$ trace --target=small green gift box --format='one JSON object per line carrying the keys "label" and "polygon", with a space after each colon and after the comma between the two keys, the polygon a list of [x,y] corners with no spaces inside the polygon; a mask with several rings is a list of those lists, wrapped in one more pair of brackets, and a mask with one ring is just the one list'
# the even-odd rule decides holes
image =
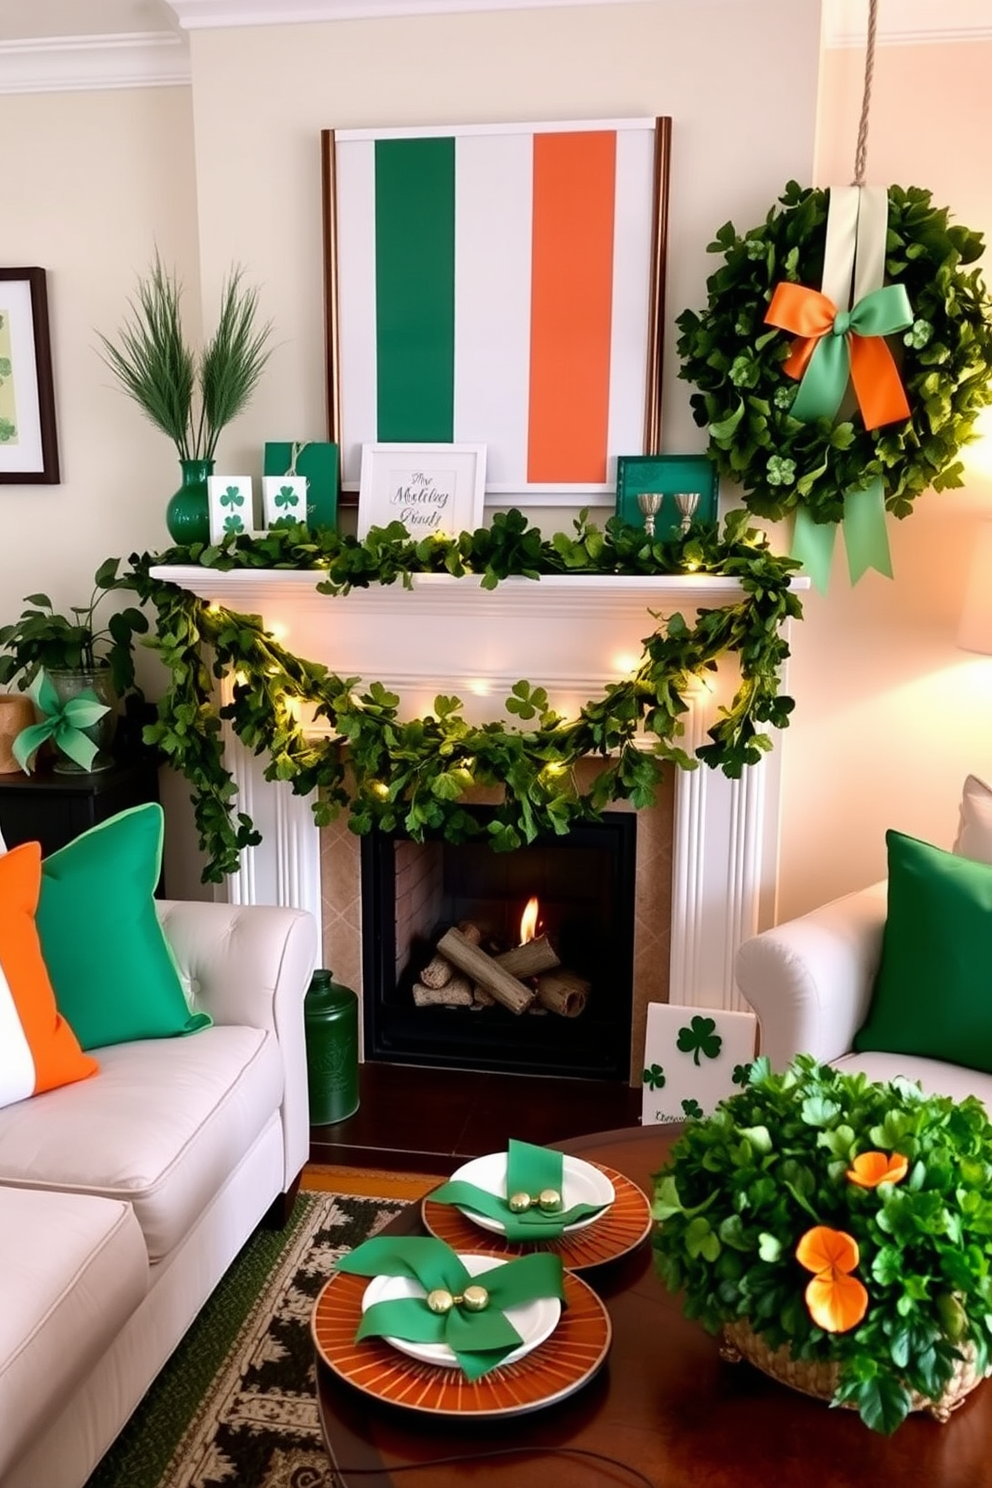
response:
{"label": "small green gift box", "polygon": [[339,480],[339,448],[337,444],[317,441],[291,441],[287,442],[266,442],[264,450],[264,475],[276,477],[302,477],[307,481],[306,522],[310,530],[336,527]]}

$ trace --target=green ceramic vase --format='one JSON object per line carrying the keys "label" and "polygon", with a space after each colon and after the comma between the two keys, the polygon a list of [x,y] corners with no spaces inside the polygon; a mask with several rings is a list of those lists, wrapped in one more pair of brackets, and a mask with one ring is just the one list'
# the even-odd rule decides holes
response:
{"label": "green ceramic vase", "polygon": [[214,460],[180,460],[182,484],[169,500],[166,513],[166,522],[169,534],[175,544],[185,546],[195,543],[207,543],[209,539],[209,516],[207,478],[214,470]]}
{"label": "green ceramic vase", "polygon": [[334,982],[332,973],[324,968],[314,971],[304,1002],[304,1013],[308,1076],[308,1089],[311,1126],[330,1124],[346,1119],[359,1108],[358,1036],[358,1000],[354,991]]}

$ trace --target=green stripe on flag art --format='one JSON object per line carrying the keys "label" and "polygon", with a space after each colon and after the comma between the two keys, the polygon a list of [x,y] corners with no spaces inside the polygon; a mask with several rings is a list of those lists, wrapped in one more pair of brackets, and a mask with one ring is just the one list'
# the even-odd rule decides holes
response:
{"label": "green stripe on flag art", "polygon": [[454,220],[455,140],[451,137],[379,140],[375,144],[377,435],[382,442],[451,442],[454,436]]}

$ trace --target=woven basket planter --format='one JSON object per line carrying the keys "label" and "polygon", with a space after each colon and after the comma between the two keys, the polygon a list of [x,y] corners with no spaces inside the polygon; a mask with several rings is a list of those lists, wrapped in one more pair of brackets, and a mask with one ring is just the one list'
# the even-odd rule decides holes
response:
{"label": "woven basket planter", "polygon": [[[807,1361],[794,1359],[787,1346],[772,1350],[762,1337],[754,1332],[746,1319],[724,1325],[720,1349],[721,1356],[732,1363],[744,1359],[777,1381],[805,1394],[829,1402],[838,1388],[840,1365],[830,1361]],[[956,1362],[953,1376],[943,1395],[937,1401],[911,1392],[911,1411],[926,1412],[941,1422],[946,1422],[952,1413],[985,1377],[974,1369],[973,1353],[965,1344],[965,1356]]]}

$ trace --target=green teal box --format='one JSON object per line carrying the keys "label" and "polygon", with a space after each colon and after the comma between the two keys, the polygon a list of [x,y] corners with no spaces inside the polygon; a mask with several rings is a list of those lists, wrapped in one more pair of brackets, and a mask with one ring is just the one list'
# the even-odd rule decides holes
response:
{"label": "green teal box", "polygon": [[689,525],[713,525],[718,519],[718,474],[715,464],[705,455],[659,455],[618,456],[617,464],[616,514],[629,526],[645,527],[645,515],[637,498],[650,492],[659,498],[654,516],[654,536],[660,540],[672,538],[687,530]]}
{"label": "green teal box", "polygon": [[307,479],[307,498],[306,521],[310,530],[336,527],[339,483],[339,447],[335,443],[312,441],[287,441],[283,442],[266,442],[264,450],[264,474],[273,476],[298,475]]}

